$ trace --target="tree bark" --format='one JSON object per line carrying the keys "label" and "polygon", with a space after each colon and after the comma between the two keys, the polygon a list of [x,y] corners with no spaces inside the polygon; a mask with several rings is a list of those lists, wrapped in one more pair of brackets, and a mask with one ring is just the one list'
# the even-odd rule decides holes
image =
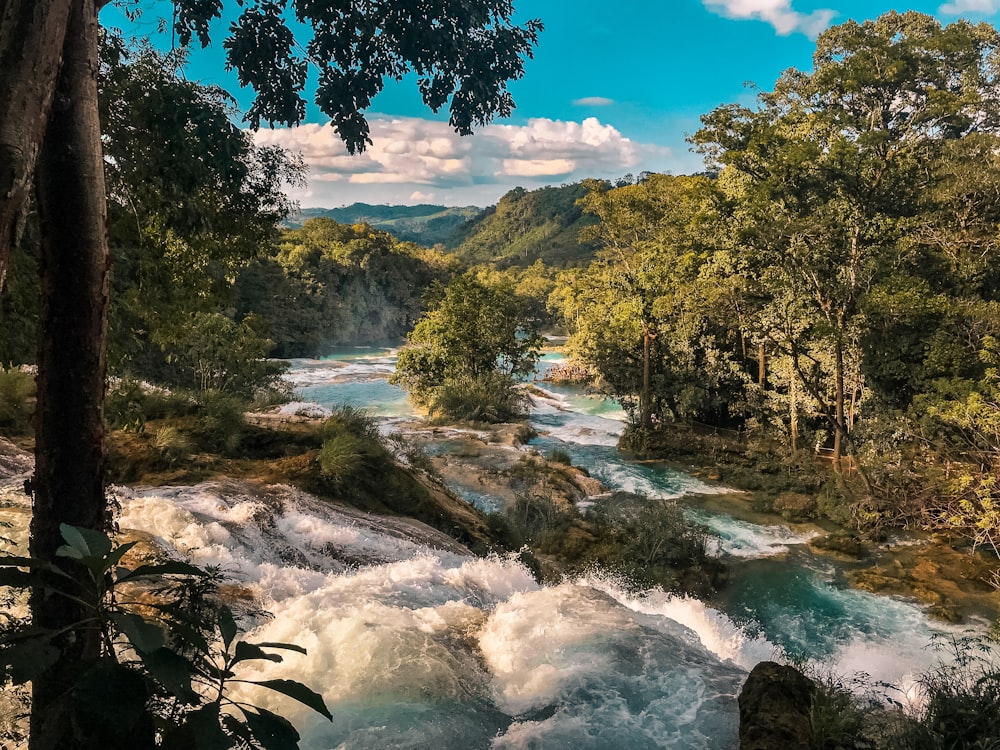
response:
{"label": "tree bark", "polygon": [[794,368],[790,368],[790,384],[789,388],[790,414],[790,433],[791,451],[793,454],[797,453],[798,447],[798,419],[797,392],[796,375]]}
{"label": "tree bark", "polygon": [[72,0],[4,0],[0,14],[0,143],[0,291],[4,286],[10,254],[31,188],[33,176],[47,123],[62,59],[63,48]]}
{"label": "tree bark", "polygon": [[843,439],[846,435],[845,418],[844,362],[843,341],[838,337],[835,346],[835,423],[833,457],[833,464],[836,471],[841,471],[841,460],[843,452]]}
{"label": "tree bark", "polygon": [[758,345],[758,385],[763,390],[766,385],[766,352],[764,343],[760,342]]}
{"label": "tree bark", "polygon": [[[32,556],[68,566],[55,552],[62,542],[59,529],[61,523],[96,529],[105,527],[103,395],[105,386],[105,341],[108,292],[108,256],[104,173],[97,94],[98,54],[98,25],[96,0],[74,0],[65,40],[62,65],[35,175],[36,195],[40,219],[41,338],[38,359],[34,498],[30,545]],[[93,633],[71,632],[57,641],[60,655],[56,664],[33,682],[31,714],[31,749],[38,750],[61,747],[88,748],[97,744],[73,735],[65,716],[67,688],[84,667],[99,656]],[[79,605],[38,587],[32,592],[31,607],[34,626],[61,630],[84,618]]]}
{"label": "tree bark", "polygon": [[647,324],[643,321],[643,382],[640,397],[640,425],[646,429],[652,428],[651,372],[651,343],[654,336]]}

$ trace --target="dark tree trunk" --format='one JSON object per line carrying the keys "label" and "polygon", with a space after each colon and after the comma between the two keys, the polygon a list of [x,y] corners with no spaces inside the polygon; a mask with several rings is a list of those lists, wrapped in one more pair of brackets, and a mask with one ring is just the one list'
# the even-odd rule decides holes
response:
{"label": "dark tree trunk", "polygon": [[[44,333],[39,345],[36,422],[36,461],[30,547],[32,556],[56,562],[62,523],[97,529],[105,525],[103,400],[105,376],[105,341],[108,282],[105,190],[97,95],[98,49],[97,5],[94,0],[74,0],[64,50],[64,59],[34,179],[40,220],[41,329]],[[59,639],[60,657],[54,666],[33,682],[31,721],[31,749],[36,750],[61,747],[88,748],[93,744],[67,734],[72,731],[63,713],[66,689],[78,672],[99,655],[94,635],[77,633]],[[32,592],[31,607],[34,625],[60,630],[81,619],[81,609],[71,601],[37,589]]]}
{"label": "dark tree trunk", "polygon": [[30,193],[33,174],[40,150],[62,57],[71,0],[4,0],[0,6],[0,291],[4,285],[10,254],[25,203]]}

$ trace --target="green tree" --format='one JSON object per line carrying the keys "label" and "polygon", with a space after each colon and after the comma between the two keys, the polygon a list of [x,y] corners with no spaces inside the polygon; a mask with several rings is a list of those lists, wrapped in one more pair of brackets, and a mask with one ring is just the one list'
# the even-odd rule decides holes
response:
{"label": "green tree", "polygon": [[518,379],[531,373],[538,358],[542,339],[530,314],[530,302],[516,295],[510,285],[489,286],[477,280],[472,273],[457,276],[446,288],[439,285],[432,289],[429,310],[418,322],[408,337],[407,346],[400,351],[396,371],[391,380],[406,389],[415,403],[445,418],[463,421],[504,421],[523,415],[527,400],[518,386]]}
{"label": "green tree", "polygon": [[256,147],[250,135],[233,125],[234,110],[227,93],[186,80],[177,73],[183,54],[163,55],[143,46],[130,50],[121,39],[110,35],[102,49],[101,98],[110,228],[109,243],[113,258],[109,318],[109,366],[112,372],[170,383],[173,368],[166,363],[173,353],[163,347],[175,330],[184,328],[193,312],[212,313],[233,307],[233,281],[241,269],[275,241],[279,224],[293,208],[281,189],[301,176],[301,162],[278,149]]}
{"label": "green tree", "polygon": [[[38,359],[38,408],[31,555],[67,566],[55,557],[61,523],[97,530],[105,523],[103,397],[106,366],[105,340],[108,291],[107,211],[97,82],[99,41],[98,12],[105,0],[9,0],[0,13],[0,241],[0,287],[29,192],[34,185],[41,230],[41,346]],[[229,63],[258,95],[247,116],[251,124],[301,121],[305,113],[306,56],[320,70],[316,100],[353,152],[363,149],[369,136],[363,113],[386,79],[398,80],[415,71],[423,100],[435,111],[450,102],[451,124],[461,133],[513,108],[506,82],[522,75],[523,58],[531,53],[541,24],[513,25],[510,0],[490,0],[478,4],[414,5],[402,0],[360,6],[345,14],[341,4],[294,0],[258,0],[240,3],[244,12],[232,26],[226,44]],[[62,657],[33,682],[31,733],[34,747],[58,747],[63,731],[51,710],[65,690],[67,675],[88,653],[80,640],[67,635],[57,644]],[[223,0],[174,0],[175,28],[182,46],[196,36],[203,45],[209,42],[210,22],[221,15]],[[81,618],[77,605],[36,590],[30,603],[36,625],[57,630]],[[286,9],[298,18],[297,30],[313,32],[301,45],[285,21]]]}
{"label": "green tree", "polygon": [[926,165],[947,141],[976,132],[990,132],[998,126],[994,63],[1000,43],[996,30],[985,24],[955,23],[944,28],[932,17],[913,12],[889,12],[877,20],[836,26],[818,37],[813,73],[787,70],[770,93],[762,93],[757,111],[731,104],[703,117],[705,127],[694,137],[716,165],[736,173],[725,181],[742,205],[748,270],[761,297],[753,333],[788,354],[799,378],[827,418],[834,436],[834,458],[837,463],[850,433],[849,396],[850,364],[860,361],[859,344],[864,332],[863,303],[865,296],[902,261],[905,248],[900,240],[918,209],[920,192],[927,186]]}
{"label": "green tree", "polygon": [[572,333],[569,348],[599,374],[605,388],[631,411],[636,425],[647,429],[656,421],[672,417],[702,417],[719,411],[732,375],[728,357],[707,314],[710,289],[702,281],[702,272],[724,236],[725,210],[712,180],[702,176],[673,176],[652,174],[637,183],[610,189],[606,183],[591,182],[592,191],[582,202],[583,207],[601,220],[585,233],[601,246],[597,260],[572,283],[571,291],[552,297]]}

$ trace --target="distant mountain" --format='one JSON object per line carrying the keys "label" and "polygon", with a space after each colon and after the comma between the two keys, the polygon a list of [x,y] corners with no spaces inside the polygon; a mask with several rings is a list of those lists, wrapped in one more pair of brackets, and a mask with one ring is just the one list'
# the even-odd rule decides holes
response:
{"label": "distant mountain", "polygon": [[582,265],[593,257],[596,247],[593,243],[582,243],[579,238],[580,229],[597,223],[596,217],[584,213],[576,202],[588,193],[582,182],[558,187],[545,187],[531,192],[517,187],[502,197],[496,206],[487,209],[461,227],[447,248],[470,264],[494,262],[501,267],[532,265],[539,258],[549,265],[562,266]]}
{"label": "distant mountain", "polygon": [[452,207],[424,204],[412,206],[394,205],[373,205],[362,203],[355,203],[349,206],[329,209],[323,208],[306,208],[288,218],[286,224],[292,228],[298,228],[307,219],[321,217],[330,218],[342,224],[365,223],[393,234],[399,241],[410,241],[426,247],[432,247],[437,244],[451,244],[457,228],[482,213],[482,209],[475,207]]}

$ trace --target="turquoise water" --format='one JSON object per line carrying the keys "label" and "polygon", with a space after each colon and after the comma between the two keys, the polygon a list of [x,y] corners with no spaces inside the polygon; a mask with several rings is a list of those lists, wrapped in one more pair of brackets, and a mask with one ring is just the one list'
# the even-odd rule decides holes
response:
{"label": "turquoise water", "polygon": [[[693,500],[684,504],[690,517],[708,527],[717,537],[717,553],[729,561],[733,582],[709,605],[719,608],[745,644],[755,644],[757,659],[783,652],[798,659],[814,660],[839,675],[862,671],[905,690],[915,675],[932,665],[936,657],[926,648],[935,635],[947,629],[928,619],[921,607],[910,602],[882,597],[847,588],[839,565],[812,555],[805,543],[813,532],[782,525],[763,526],[709,511]],[[630,461],[615,448],[625,416],[615,403],[588,395],[579,388],[537,382],[544,395],[534,399],[531,421],[540,434],[528,447],[545,454],[558,449],[569,454],[574,465],[584,467],[608,487],[661,498],[685,498],[722,491],[690,476],[660,464]],[[414,414],[406,404],[404,392],[384,382],[392,363],[392,351],[350,352],[334,360],[293,364],[292,377],[304,383],[298,390],[299,397],[329,406],[344,403],[366,409],[390,419]],[[498,507],[497,500],[468,488],[454,488],[464,499],[488,511]],[[562,361],[558,353],[545,354],[538,371]],[[444,443],[437,450],[449,450]]]}

